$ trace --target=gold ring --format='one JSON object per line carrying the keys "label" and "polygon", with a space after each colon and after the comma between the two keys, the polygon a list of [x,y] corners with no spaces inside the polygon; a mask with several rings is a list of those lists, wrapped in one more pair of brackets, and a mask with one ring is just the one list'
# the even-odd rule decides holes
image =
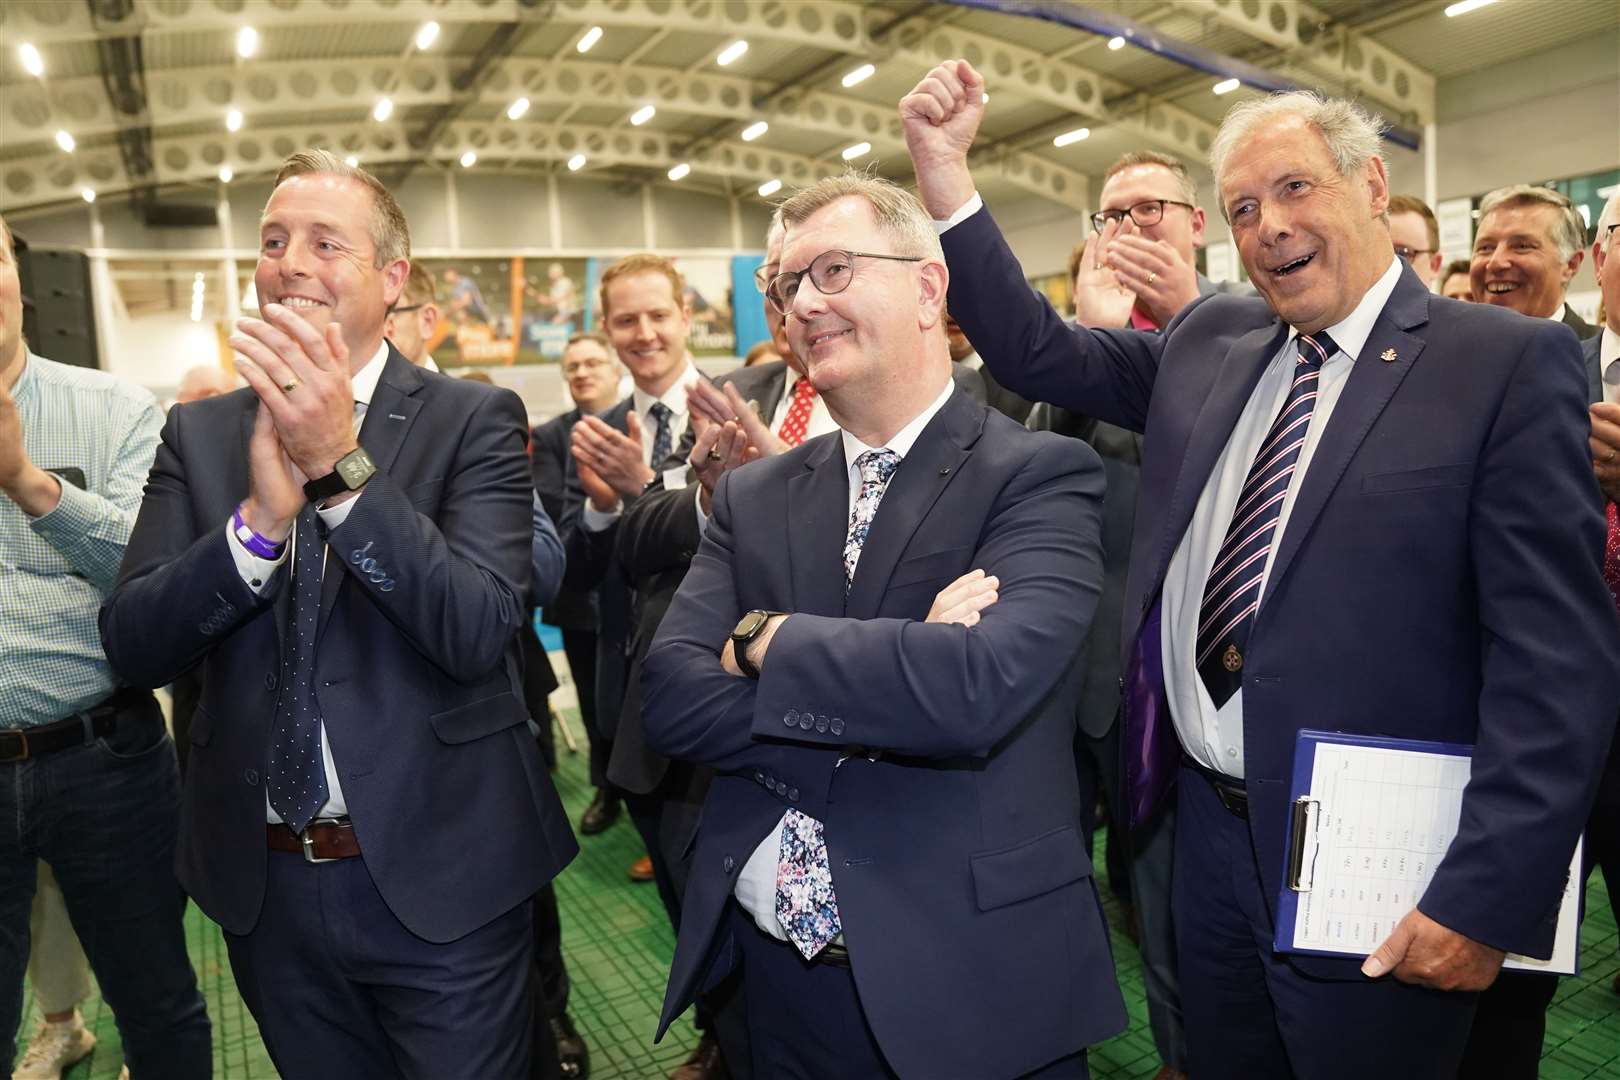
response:
{"label": "gold ring", "polygon": [[1605,462],[1611,462],[1615,460],[1617,456],[1620,456],[1620,449],[1613,448],[1611,447],[1605,459]]}
{"label": "gold ring", "polygon": [[284,393],[290,393],[301,385],[300,379],[294,378],[280,385]]}
{"label": "gold ring", "polygon": [[708,460],[715,461],[719,461],[723,460],[723,455],[713,448],[708,451],[707,456]]}
{"label": "gold ring", "polygon": [[1155,283],[1157,279],[1157,275],[1156,272],[1150,272],[1147,277],[1147,284],[1151,285]]}

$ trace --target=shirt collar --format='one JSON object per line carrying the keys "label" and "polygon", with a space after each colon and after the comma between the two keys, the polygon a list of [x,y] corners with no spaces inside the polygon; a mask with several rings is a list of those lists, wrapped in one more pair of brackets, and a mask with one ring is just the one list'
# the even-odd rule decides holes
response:
{"label": "shirt collar", "polygon": [[1402,260],[1392,255],[1391,265],[1364,295],[1353,311],[1338,323],[1326,328],[1326,332],[1340,351],[1354,361],[1365,344],[1378,317],[1385,307],[1401,276]]}
{"label": "shirt collar", "polygon": [[633,391],[634,407],[638,415],[645,415],[655,402],[661,402],[668,407],[673,415],[684,415],[687,411],[687,390],[702,375],[688,357],[682,374],[662,395],[656,398],[642,390],[638,385]]}
{"label": "shirt collar", "polygon": [[14,401],[19,402],[25,401],[31,393],[31,387],[35,377],[36,363],[36,355],[24,344],[22,348],[22,369],[16,382],[11,389],[11,395]]}
{"label": "shirt collar", "polygon": [[[925,409],[897,432],[886,444],[886,448],[894,452],[903,460],[933,416],[945,405],[955,387],[955,381],[947,375],[941,392]],[[845,459],[851,469],[861,453],[880,448],[868,446],[850,432],[841,429]]]}
{"label": "shirt collar", "polygon": [[1544,317],[1547,321],[1562,322],[1566,314],[1567,304],[1561,301],[1554,312]]}
{"label": "shirt collar", "polygon": [[369,407],[376,388],[385,367],[389,351],[389,345],[385,338],[370,360],[351,379],[353,396],[356,403]]}
{"label": "shirt collar", "polygon": [[1620,368],[1610,370],[1611,365],[1620,359],[1620,334],[1605,324],[1599,349],[1600,371],[1604,382],[1620,382]]}

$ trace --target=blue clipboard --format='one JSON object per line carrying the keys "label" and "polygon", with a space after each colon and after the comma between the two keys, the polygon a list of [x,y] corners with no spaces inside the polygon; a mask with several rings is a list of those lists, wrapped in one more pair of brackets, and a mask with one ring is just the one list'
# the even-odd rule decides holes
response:
{"label": "blue clipboard", "polygon": [[[1282,856],[1284,869],[1277,904],[1274,947],[1278,952],[1347,958],[1357,954],[1350,950],[1306,947],[1294,943],[1300,903],[1317,879],[1317,867],[1309,864],[1319,849],[1310,843],[1320,808],[1312,797],[1317,749],[1324,744],[1425,753],[1472,760],[1472,745],[1304,729],[1297,734],[1289,796],[1289,811]],[[1573,972],[1547,965],[1558,961],[1538,961],[1511,955],[1503,970],[1532,970],[1571,974],[1579,972],[1578,939],[1573,947]],[[1564,903],[1574,914],[1579,899],[1581,844],[1577,844],[1572,861],[1573,894],[1567,881]],[[1379,942],[1373,941],[1364,951],[1371,952]],[[1394,924],[1377,935],[1381,941]],[[1571,932],[1572,939],[1578,934],[1578,923]],[[1411,898],[1414,908],[1420,895]]]}

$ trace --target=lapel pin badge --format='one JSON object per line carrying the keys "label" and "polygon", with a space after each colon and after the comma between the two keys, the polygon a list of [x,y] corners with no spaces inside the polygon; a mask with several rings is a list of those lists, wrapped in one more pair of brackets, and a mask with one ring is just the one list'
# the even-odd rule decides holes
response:
{"label": "lapel pin badge", "polygon": [[1380,358],[1387,363],[1391,363],[1397,360],[1397,353],[1393,348],[1389,348],[1380,354]]}
{"label": "lapel pin badge", "polygon": [[389,420],[402,421],[406,419],[405,415],[399,414],[395,414],[389,413]]}

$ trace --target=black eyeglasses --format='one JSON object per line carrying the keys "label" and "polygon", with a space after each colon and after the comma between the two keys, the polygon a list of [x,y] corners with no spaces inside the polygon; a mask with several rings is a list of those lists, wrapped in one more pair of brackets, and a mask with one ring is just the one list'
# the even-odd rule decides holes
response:
{"label": "black eyeglasses", "polygon": [[1394,251],[1400,258],[1410,263],[1418,256],[1435,253],[1435,249],[1415,249],[1399,244],[1394,244]]}
{"label": "black eyeglasses", "polygon": [[1611,241],[1617,228],[1620,228],[1620,223],[1614,223],[1607,226],[1604,230],[1604,242],[1607,243]]}
{"label": "black eyeglasses", "polygon": [[772,278],[766,290],[766,296],[776,310],[786,316],[794,301],[803,277],[808,276],[817,289],[825,295],[837,294],[847,289],[854,275],[853,259],[858,258],[871,258],[902,262],[924,261],[921,256],[904,256],[837,250],[829,250],[815,257],[805,270],[782,272]]}
{"label": "black eyeglasses", "polygon": [[1101,233],[1108,223],[1121,222],[1128,216],[1139,227],[1146,228],[1158,223],[1163,219],[1164,210],[1167,205],[1181,206],[1193,210],[1197,208],[1192,204],[1176,200],[1156,199],[1135,204],[1124,210],[1114,209],[1100,211],[1090,216],[1095,232]]}
{"label": "black eyeglasses", "polygon": [[392,308],[390,314],[401,314],[422,309],[428,305],[425,303],[413,304],[415,305],[396,306]]}

